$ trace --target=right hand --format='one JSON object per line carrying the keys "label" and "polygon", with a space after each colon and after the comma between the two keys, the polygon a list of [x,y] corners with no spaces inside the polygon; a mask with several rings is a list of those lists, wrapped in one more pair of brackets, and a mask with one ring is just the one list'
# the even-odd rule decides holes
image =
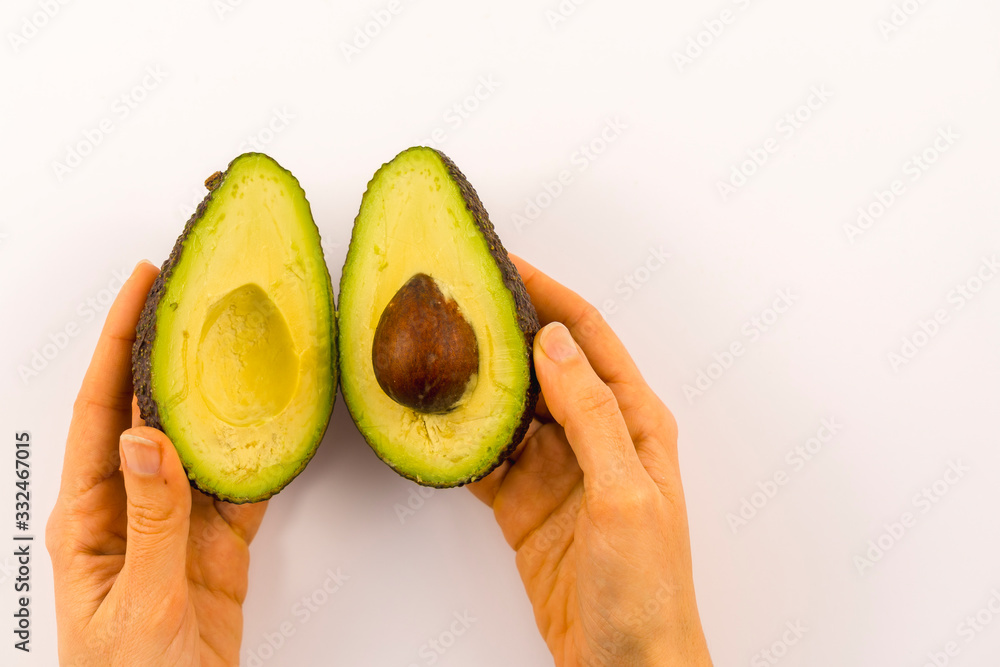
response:
{"label": "right hand", "polygon": [[686,511],[677,456],[677,429],[673,416],[645,382],[624,347],[595,308],[574,293],[520,259],[513,257],[544,326],[534,340],[534,361],[543,396],[529,431],[512,458],[470,489],[491,507],[508,543],[516,552],[516,563],[534,611],[536,622],[558,666],[711,666],[711,662],[696,606]]}

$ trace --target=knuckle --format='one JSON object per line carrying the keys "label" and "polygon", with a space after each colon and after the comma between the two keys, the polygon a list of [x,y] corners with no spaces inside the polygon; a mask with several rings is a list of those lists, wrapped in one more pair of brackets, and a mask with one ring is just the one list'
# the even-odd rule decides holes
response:
{"label": "knuckle", "polygon": [[[188,592],[185,587],[173,587],[169,590],[160,592],[160,596],[154,605],[144,605],[145,622],[151,627],[163,627],[171,623],[173,619],[181,618],[184,614],[189,601]],[[146,597],[145,582],[135,582],[136,598],[142,599]]]}
{"label": "knuckle", "polygon": [[46,524],[45,535],[45,546],[51,558],[55,558],[61,551],[64,540],[64,534],[60,511],[59,513],[58,507],[50,516]]}
{"label": "knuckle", "polygon": [[140,501],[129,499],[128,503],[127,512],[129,529],[143,535],[159,535],[170,529],[179,517],[179,509],[172,505],[156,506]]}
{"label": "knuckle", "polygon": [[606,323],[600,311],[594,306],[588,302],[583,307],[573,327],[577,332],[585,337],[590,336],[604,327]]}
{"label": "knuckle", "polygon": [[657,512],[661,498],[660,494],[644,485],[641,489],[631,488],[619,501],[619,505],[622,512],[629,516],[639,520],[644,525],[649,525],[651,519]]}
{"label": "knuckle", "polygon": [[662,498],[668,512],[668,516],[675,520],[686,522],[687,511],[685,499],[678,480],[674,480],[671,484],[665,487],[662,492]]}
{"label": "knuckle", "polygon": [[619,406],[615,395],[612,390],[603,383],[598,382],[580,389],[575,400],[576,405],[579,411],[593,416],[605,418],[614,415],[619,412]]}
{"label": "knuckle", "polygon": [[660,420],[661,431],[668,441],[676,442],[679,435],[679,429],[677,421],[674,415],[659,398],[656,398],[659,414],[661,415]]}
{"label": "knuckle", "polygon": [[73,403],[73,416],[82,421],[86,421],[90,412],[91,412],[96,405],[95,403],[85,390],[81,390]]}
{"label": "knuckle", "polygon": [[658,513],[661,496],[655,489],[651,489],[644,485],[634,485],[618,489],[613,493],[601,494],[595,508],[599,514],[611,520],[620,521],[624,519],[646,526],[650,526]]}
{"label": "knuckle", "polygon": [[679,430],[677,420],[673,414],[655,393],[644,391],[629,405],[638,409],[632,412],[640,417],[634,417],[630,425],[637,440],[653,443],[667,452],[675,455],[679,436]]}

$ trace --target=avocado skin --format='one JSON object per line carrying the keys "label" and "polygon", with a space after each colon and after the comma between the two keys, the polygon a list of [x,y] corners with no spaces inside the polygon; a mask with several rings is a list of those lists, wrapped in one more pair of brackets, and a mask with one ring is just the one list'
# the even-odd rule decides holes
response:
{"label": "avocado skin", "polygon": [[[419,484],[436,488],[448,488],[459,487],[478,481],[486,476],[509,458],[523,438],[534,416],[535,408],[540,391],[533,363],[533,341],[540,327],[536,312],[521,277],[501,242],[475,189],[453,161],[441,151],[431,148],[440,157],[452,179],[458,186],[467,209],[472,215],[477,227],[486,239],[491,255],[500,270],[504,285],[514,298],[518,325],[524,335],[525,349],[530,375],[530,382],[526,398],[525,408],[510,441],[498,454],[494,462],[480,473],[454,484],[437,484],[420,480],[395,466],[373,449],[380,458],[398,474]],[[344,354],[345,346],[338,340],[337,350],[339,356]],[[346,276],[341,275],[341,288],[342,292]],[[367,185],[370,189],[374,176]],[[356,416],[352,413],[352,419],[357,422]],[[345,400],[349,410],[351,405]]]}
{"label": "avocado skin", "polygon": [[[163,431],[158,404],[152,399],[152,350],[157,328],[157,312],[161,299],[184,250],[185,242],[191,232],[204,215],[216,191],[228,176],[230,168],[240,159],[259,155],[274,160],[263,153],[248,152],[238,156],[231,161],[225,172],[215,172],[204,182],[208,192],[184,227],[169,256],[162,266],[159,274],[152,285],[136,328],[136,337],[132,353],[133,388],[142,419],[146,425]],[[318,447],[314,447],[284,484],[259,497],[234,497],[203,486],[196,481],[192,472],[188,471],[189,482],[192,487],[219,500],[234,504],[254,503],[262,501],[276,494],[305,469]],[[331,305],[330,312],[335,314],[332,286],[327,276],[327,289]],[[335,363],[334,373],[335,383],[333,396],[335,401],[336,394],[337,368]],[[324,434],[328,427],[332,412],[332,408],[323,427]],[[297,185],[298,181],[291,173],[285,170]],[[330,339],[336,340],[335,328]],[[335,327],[335,316],[330,326]]]}

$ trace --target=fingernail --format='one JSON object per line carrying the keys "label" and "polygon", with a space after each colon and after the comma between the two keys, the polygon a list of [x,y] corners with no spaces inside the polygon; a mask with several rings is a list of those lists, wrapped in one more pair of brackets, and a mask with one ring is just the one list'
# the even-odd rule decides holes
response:
{"label": "fingernail", "polygon": [[544,354],[555,362],[562,362],[577,356],[578,349],[568,329],[561,323],[555,322],[546,326],[543,330],[540,339],[540,345]]}
{"label": "fingernail", "polygon": [[132,472],[142,475],[153,475],[159,472],[161,461],[161,454],[159,444],[148,439],[128,434],[123,434],[120,440],[125,464]]}
{"label": "fingernail", "polygon": [[133,272],[143,265],[148,265],[153,266],[152,262],[148,261],[150,260],[143,259],[137,263],[133,269]]}

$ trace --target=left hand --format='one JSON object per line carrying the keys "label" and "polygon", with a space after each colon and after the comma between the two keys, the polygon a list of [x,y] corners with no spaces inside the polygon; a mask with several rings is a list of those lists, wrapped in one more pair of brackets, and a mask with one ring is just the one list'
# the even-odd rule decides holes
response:
{"label": "left hand", "polygon": [[162,432],[142,425],[135,407],[131,378],[131,360],[136,324],[158,269],[147,263],[138,264],[112,306],[74,408],[67,443],[59,496],[47,525],[46,542],[54,568],[60,663],[72,665],[238,665],[242,628],[242,604],[247,593],[248,549],[266,511],[266,504],[236,505],[221,502],[192,489],[172,443]]}

